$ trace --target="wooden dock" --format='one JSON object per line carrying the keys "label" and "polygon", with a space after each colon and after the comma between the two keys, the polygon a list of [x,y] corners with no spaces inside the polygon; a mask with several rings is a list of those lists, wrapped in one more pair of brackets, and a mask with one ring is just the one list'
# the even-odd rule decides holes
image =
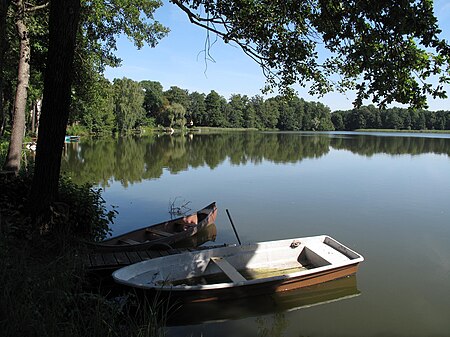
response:
{"label": "wooden dock", "polygon": [[158,251],[154,250],[149,250],[125,252],[103,253],[90,253],[84,256],[83,260],[84,264],[88,271],[113,271],[122,267],[139,262],[164,256],[177,254],[189,251],[195,251],[213,248],[223,247],[226,245],[217,245],[213,246],[210,246],[194,248],[182,248]]}

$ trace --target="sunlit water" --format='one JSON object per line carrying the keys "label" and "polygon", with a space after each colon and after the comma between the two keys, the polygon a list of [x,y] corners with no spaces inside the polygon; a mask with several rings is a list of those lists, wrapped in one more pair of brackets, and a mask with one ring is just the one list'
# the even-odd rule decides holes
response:
{"label": "sunlit water", "polygon": [[[239,306],[229,303],[219,304],[218,310],[206,309],[191,310],[192,324],[167,328],[168,336],[450,336],[450,137],[446,135],[329,133],[230,133],[204,135],[168,136],[98,140],[84,140],[78,144],[69,144],[63,160],[63,167],[77,182],[93,182],[104,188],[103,196],[108,204],[117,205],[119,213],[113,228],[114,235],[169,218],[168,209],[171,201],[180,206],[188,201],[188,207],[195,211],[215,200],[219,208],[216,243],[235,243],[236,239],[225,212],[229,208],[242,242],[250,242],[328,234],[362,254],[365,260],[352,284],[337,283],[310,290],[307,295],[298,294],[279,305],[271,306],[259,299],[241,301]],[[206,319],[209,323],[201,323],[201,311],[216,314]]]}

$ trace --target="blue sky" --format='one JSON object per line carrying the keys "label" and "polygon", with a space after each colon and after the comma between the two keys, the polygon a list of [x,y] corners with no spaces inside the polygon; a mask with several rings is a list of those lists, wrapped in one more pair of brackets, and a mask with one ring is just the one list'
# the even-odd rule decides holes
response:
{"label": "blue sky", "polygon": [[[206,93],[214,90],[226,98],[235,93],[244,94],[250,96],[261,95],[261,89],[265,83],[265,79],[259,66],[240,50],[219,40],[211,48],[210,53],[216,62],[205,62],[205,58],[203,53],[206,35],[206,31],[189,23],[185,14],[175,6],[164,0],[164,5],[156,11],[155,18],[171,30],[168,36],[161,40],[155,48],[145,47],[139,50],[125,37],[119,37],[117,55],[123,60],[121,67],[112,69],[108,68],[105,74],[108,79],[127,77],[137,81],[144,80],[160,81],[166,91],[171,86],[177,86],[184,89]],[[300,97],[309,100],[322,102],[333,110],[344,109],[351,109],[354,95],[351,91],[346,94],[336,93],[331,93],[321,97],[307,95],[307,90],[302,88],[296,88]],[[442,32],[441,37],[450,40],[450,0],[437,0],[433,2]],[[429,106],[430,110],[450,110],[450,99],[440,100],[429,99]],[[447,90],[450,97],[450,86]]]}

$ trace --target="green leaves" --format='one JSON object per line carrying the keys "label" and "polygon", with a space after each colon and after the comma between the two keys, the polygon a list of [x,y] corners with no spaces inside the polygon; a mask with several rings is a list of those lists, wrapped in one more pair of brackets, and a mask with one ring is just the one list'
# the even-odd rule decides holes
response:
{"label": "green leaves", "polygon": [[121,34],[125,34],[134,43],[137,48],[141,48],[145,43],[154,48],[159,39],[163,38],[170,30],[154,19],[153,12],[163,4],[158,0],[93,0],[89,1],[83,1],[82,14],[83,35],[88,48],[93,51],[100,52],[102,56],[102,61],[109,65],[119,64],[113,53],[117,49],[116,42],[116,37]]}
{"label": "green leaves", "polygon": [[139,83],[127,78],[115,79],[113,84],[114,96],[114,109],[118,130],[121,133],[126,133],[136,127],[139,121],[143,119],[145,115],[145,111],[143,107],[144,99],[144,91]]}
{"label": "green leaves", "polygon": [[225,42],[239,45],[244,52],[260,64],[267,78],[266,90],[279,89],[281,93],[290,93],[290,87],[295,83],[310,87],[311,94],[321,95],[333,90],[344,91],[350,89],[357,89],[356,105],[361,105],[363,101],[370,98],[381,107],[394,101],[417,107],[426,106],[426,96],[447,97],[443,85],[449,82],[450,46],[439,37],[440,30],[433,12],[433,2],[429,0],[412,0],[390,1],[371,0],[359,1],[318,0],[308,1],[286,0],[171,0],[187,14],[192,22],[220,36]]}

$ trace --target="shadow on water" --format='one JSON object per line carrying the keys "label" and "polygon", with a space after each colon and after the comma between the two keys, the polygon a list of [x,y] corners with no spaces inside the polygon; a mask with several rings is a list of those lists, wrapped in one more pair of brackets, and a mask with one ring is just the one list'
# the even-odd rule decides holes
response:
{"label": "shadow on water", "polygon": [[69,143],[62,160],[62,170],[70,175],[76,183],[93,183],[106,187],[113,181],[119,181],[124,187],[145,180],[160,178],[165,170],[175,174],[192,168],[207,167],[214,169],[227,160],[233,165],[243,165],[249,163],[257,165],[265,161],[276,163],[298,163],[305,159],[319,158],[329,153],[330,149],[347,150],[359,155],[370,156],[377,154],[399,155],[404,154],[415,155],[429,153],[450,155],[450,138],[400,137],[377,137],[362,135],[349,135],[345,137],[335,137],[331,134],[273,133],[246,132],[238,133],[179,135],[170,135],[139,137],[92,139],[87,139],[79,143]]}
{"label": "shadow on water", "polygon": [[315,306],[352,298],[360,295],[360,291],[357,288],[357,282],[356,275],[347,277],[308,287],[289,291],[249,297],[233,299],[223,301],[191,303],[181,305],[169,315],[168,326],[184,326],[219,321],[236,320],[248,317],[253,317],[265,315],[274,315]]}

